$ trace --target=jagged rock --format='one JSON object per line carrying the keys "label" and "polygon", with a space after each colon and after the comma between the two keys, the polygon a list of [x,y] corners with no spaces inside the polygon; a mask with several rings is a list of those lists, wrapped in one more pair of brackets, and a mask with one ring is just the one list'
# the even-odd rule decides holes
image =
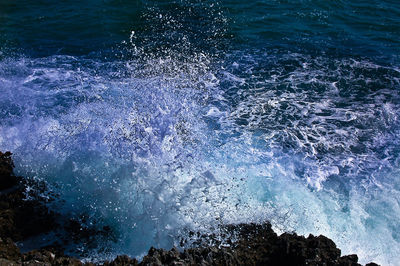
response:
{"label": "jagged rock", "polygon": [[21,264],[13,261],[11,261],[6,259],[0,258],[0,266],[17,266]]}
{"label": "jagged rock", "polygon": [[9,189],[17,184],[18,180],[16,176],[13,173],[13,169],[14,165],[12,161],[11,155],[13,155],[9,152],[5,152],[5,153],[0,152],[0,190],[4,190]]}
{"label": "jagged rock", "polygon": [[13,170],[14,166],[11,157],[12,153],[8,152],[4,153],[0,152],[0,236],[12,238],[14,241],[23,239],[35,235],[49,231],[55,227],[54,213],[50,212],[43,203],[36,200],[26,200],[24,185],[20,178],[15,177]]}
{"label": "jagged rock", "polygon": [[103,264],[106,266],[134,266],[138,265],[138,261],[129,257],[126,255],[122,255],[120,256],[119,256],[115,259],[113,261],[109,262],[108,261]]}
{"label": "jagged rock", "polygon": [[311,235],[307,238],[293,234],[284,234],[278,237],[271,228],[270,224],[266,223],[261,225],[255,224],[242,224],[234,226],[229,226],[229,230],[238,237],[238,241],[234,243],[231,247],[223,247],[219,248],[215,246],[209,247],[202,247],[187,249],[180,253],[175,249],[168,251],[152,248],[149,250],[148,254],[139,265],[344,265],[359,265],[357,255],[351,255],[340,257],[340,251],[333,241],[323,236],[316,237]]}
{"label": "jagged rock", "polygon": [[20,261],[21,257],[21,254],[18,248],[10,238],[8,238],[4,239],[0,238],[0,258],[6,259],[12,261]]}

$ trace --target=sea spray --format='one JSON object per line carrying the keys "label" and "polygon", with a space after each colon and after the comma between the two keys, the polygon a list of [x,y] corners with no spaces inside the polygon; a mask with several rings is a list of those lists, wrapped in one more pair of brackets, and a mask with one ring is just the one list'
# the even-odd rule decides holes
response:
{"label": "sea spray", "polygon": [[[80,222],[82,227],[111,228],[110,237],[99,236],[92,246],[85,242],[69,243],[68,251],[90,259],[98,260],[124,253],[139,257],[152,246],[170,248],[187,237],[188,232],[218,233],[219,227],[228,224],[270,221],[278,232],[294,231],[300,234],[323,234],[333,239],[344,253],[358,253],[362,262],[372,261],[392,265],[400,249],[398,232],[399,166],[399,129],[398,122],[400,75],[396,56],[385,57],[394,44],[380,45],[381,31],[372,36],[378,26],[375,22],[367,33],[361,24],[353,23],[349,30],[340,23],[327,25],[339,38],[332,38],[328,30],[315,37],[307,28],[326,24],[336,17],[319,2],[312,7],[323,9],[318,12],[305,5],[303,10],[285,5],[287,11],[282,13],[274,1],[243,4],[240,8],[233,4],[224,9],[224,4],[199,3],[195,1],[174,1],[171,5],[152,2],[140,9],[141,14],[128,29],[123,24],[124,40],[110,50],[73,53],[76,47],[51,53],[9,53],[3,47],[0,61],[0,149],[13,151],[17,174],[44,182],[55,198],[48,207]],[[280,17],[262,16],[256,11],[249,27],[240,25],[244,7],[254,10],[254,6],[264,14],[277,12]],[[382,32],[390,36],[397,30],[382,26]],[[382,7],[389,24],[395,19]],[[366,8],[350,6],[353,10],[366,14]],[[351,33],[354,27],[359,29],[354,39]]]}

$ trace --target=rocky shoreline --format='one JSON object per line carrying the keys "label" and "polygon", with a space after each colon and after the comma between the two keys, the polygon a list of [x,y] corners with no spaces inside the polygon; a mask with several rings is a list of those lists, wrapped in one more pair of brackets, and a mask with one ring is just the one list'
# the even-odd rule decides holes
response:
{"label": "rocky shoreline", "polygon": [[[151,248],[141,262],[125,255],[119,256],[112,261],[101,262],[102,265],[217,265],[339,265],[348,266],[359,265],[357,255],[341,256],[341,252],[333,241],[322,235],[305,237],[294,234],[285,233],[279,236],[273,231],[269,223],[262,224],[245,224],[226,226],[226,231],[235,236],[236,241],[232,241],[228,246],[210,241],[214,244],[203,244],[193,248],[186,249],[181,253],[176,247],[168,251],[161,249]],[[13,170],[13,164],[10,151],[5,153],[0,152],[0,265],[97,265],[89,262],[83,264],[79,259],[70,257],[63,254],[63,250],[59,247],[49,245],[41,249],[22,253],[15,243],[53,230],[59,225],[55,222],[57,214],[48,210],[43,202],[33,199],[26,199],[25,191],[28,181],[14,175]],[[88,234],[95,234],[100,232],[89,231]],[[369,262],[368,266],[378,265]]]}

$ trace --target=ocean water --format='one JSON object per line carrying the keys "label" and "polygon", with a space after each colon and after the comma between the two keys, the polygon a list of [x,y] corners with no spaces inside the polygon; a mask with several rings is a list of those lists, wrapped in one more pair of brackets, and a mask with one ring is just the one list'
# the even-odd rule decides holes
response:
{"label": "ocean water", "polygon": [[[400,248],[400,1],[337,1],[310,0],[210,1],[181,0],[169,1],[88,0],[80,1],[18,1],[0,0],[0,150],[12,150],[18,175],[45,182],[49,191],[41,196],[54,198],[47,204],[50,208],[81,222],[82,227],[97,230],[108,227],[108,233],[64,244],[68,251],[87,260],[101,260],[124,254],[141,258],[151,246],[169,249],[187,237],[190,230],[217,234],[221,224],[270,221],[277,232],[294,231],[300,234],[323,234],[333,239],[344,254],[357,253],[362,263],[373,261],[385,265],[397,265]],[[37,247],[63,236],[57,232],[19,244],[24,248]]]}

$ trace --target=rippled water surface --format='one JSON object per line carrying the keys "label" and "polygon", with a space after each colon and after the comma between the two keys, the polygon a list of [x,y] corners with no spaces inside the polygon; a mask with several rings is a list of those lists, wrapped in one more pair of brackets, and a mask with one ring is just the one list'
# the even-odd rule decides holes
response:
{"label": "rippled water surface", "polygon": [[[400,249],[400,120],[400,4],[396,1],[265,1],[73,1],[16,1],[1,0],[0,6],[0,149],[13,151],[17,174],[45,182],[55,199],[48,206],[80,222],[82,227],[112,232],[65,245],[69,252],[87,259],[101,260],[123,253],[140,258],[151,246],[170,248],[186,237],[188,231],[217,232],[220,224],[271,221],[277,232],[294,231],[300,234],[323,234],[333,239],[344,254],[357,253],[362,263],[373,261],[386,265],[395,265]],[[26,246],[36,247],[44,243],[33,238]]]}

